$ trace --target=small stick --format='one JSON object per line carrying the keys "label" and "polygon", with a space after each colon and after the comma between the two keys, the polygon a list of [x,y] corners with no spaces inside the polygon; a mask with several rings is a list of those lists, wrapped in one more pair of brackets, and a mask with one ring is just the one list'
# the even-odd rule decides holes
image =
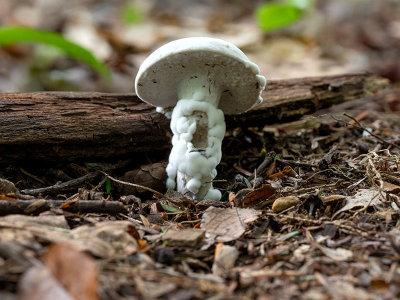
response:
{"label": "small stick", "polygon": [[367,132],[372,136],[373,136],[387,145],[391,145],[392,147],[400,149],[400,146],[397,145],[387,141],[375,134],[370,130],[362,126],[360,122],[355,118],[345,113],[344,114],[344,115],[354,121],[357,124],[352,124],[350,125],[355,126],[366,131]]}
{"label": "small stick", "polygon": [[57,184],[47,187],[35,189],[29,189],[21,190],[21,193],[34,196],[45,193],[54,193],[71,189],[82,184],[83,183],[94,180],[96,178],[101,174],[98,170],[95,172],[89,173],[81,177],[74,179],[58,184]]}
{"label": "small stick", "polygon": [[104,175],[111,180],[117,183],[143,189],[151,192],[155,194],[160,197],[165,198],[166,200],[179,207],[182,206],[182,203],[180,203],[155,190],[148,187],[120,180],[116,179],[104,172],[100,172]]}
{"label": "small stick", "polygon": [[255,171],[255,173],[250,176],[249,179],[250,181],[254,179],[255,179],[257,173],[260,176],[274,161],[276,154],[275,152],[271,152],[264,158],[263,162],[259,165]]}
{"label": "small stick", "polygon": [[276,159],[276,161],[282,164],[285,164],[295,166],[311,168],[316,167],[318,166],[316,164],[301,162],[288,160],[282,159]]}
{"label": "small stick", "polygon": [[22,173],[27,176],[44,185],[45,183],[45,182],[36,176],[30,173],[24,169],[23,168],[19,168]]}

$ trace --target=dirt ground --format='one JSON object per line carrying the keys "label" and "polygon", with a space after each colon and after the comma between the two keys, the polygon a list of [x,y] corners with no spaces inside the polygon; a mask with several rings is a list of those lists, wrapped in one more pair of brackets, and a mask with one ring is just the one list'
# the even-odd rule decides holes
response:
{"label": "dirt ground", "polygon": [[143,16],[138,24],[126,26],[117,17],[126,1],[0,1],[0,18],[2,25],[19,24],[58,31],[78,41],[80,32],[96,38],[99,44],[91,50],[111,68],[114,80],[106,82],[81,63],[61,56],[46,63],[37,47],[14,46],[0,49],[0,76],[0,92],[51,90],[133,92],[133,75],[149,52],[167,41],[185,36],[210,35],[236,43],[257,64],[269,80],[366,71],[374,72],[391,80],[387,87],[363,97],[327,108],[289,123],[236,128],[228,131],[223,142],[223,156],[214,185],[223,193],[222,201],[197,201],[165,188],[165,169],[169,151],[162,150],[134,157],[119,157],[102,161],[16,162],[5,165],[0,163],[0,299],[342,299],[400,299],[400,101],[400,4],[396,1],[317,1],[316,8],[294,26],[266,35],[257,28],[252,14],[259,1],[194,1],[183,7],[179,1],[135,1]]}

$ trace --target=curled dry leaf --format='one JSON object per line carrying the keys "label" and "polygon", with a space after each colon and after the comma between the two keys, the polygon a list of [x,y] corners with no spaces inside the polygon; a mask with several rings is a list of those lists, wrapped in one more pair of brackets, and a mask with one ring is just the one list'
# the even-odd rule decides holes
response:
{"label": "curled dry leaf", "polygon": [[267,178],[275,178],[292,177],[298,177],[297,173],[288,165],[287,165],[285,166],[284,166],[283,170],[274,174],[271,175]]}
{"label": "curled dry leaf", "polygon": [[269,184],[264,184],[259,188],[254,190],[250,189],[244,189],[240,190],[235,196],[232,192],[229,197],[229,202],[234,203],[235,207],[246,207],[260,202],[266,200],[272,196],[276,193],[276,189]]}
{"label": "curled dry leaf", "polygon": [[206,231],[206,236],[210,238],[214,238],[218,242],[226,242],[238,239],[245,231],[245,225],[256,220],[261,213],[253,209],[235,208],[222,208],[210,207],[203,213],[201,224],[201,228]]}
{"label": "curled dry leaf", "polygon": [[275,200],[272,206],[273,211],[278,212],[282,211],[293,206],[295,206],[301,203],[300,199],[298,197],[294,196],[288,196],[286,197],[281,197]]}

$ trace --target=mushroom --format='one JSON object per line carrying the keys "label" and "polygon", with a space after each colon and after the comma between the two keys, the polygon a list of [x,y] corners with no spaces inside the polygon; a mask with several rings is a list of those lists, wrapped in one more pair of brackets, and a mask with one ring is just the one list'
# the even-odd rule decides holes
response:
{"label": "mushroom", "polygon": [[173,133],[172,143],[173,147],[170,154],[167,169],[167,187],[178,191],[198,200],[207,199],[220,200],[221,192],[213,188],[212,181],[217,175],[216,167],[221,159],[221,145],[226,129],[224,118],[224,113],[228,115],[237,114],[247,111],[255,104],[262,101],[261,95],[266,83],[265,77],[259,75],[260,71],[257,65],[251,62],[241,50],[232,44],[219,39],[204,37],[195,37],[176,40],[166,44],[155,51],[147,57],[140,67],[135,82],[136,93],[141,100],[157,107],[157,111],[163,112],[171,118],[171,129]]}

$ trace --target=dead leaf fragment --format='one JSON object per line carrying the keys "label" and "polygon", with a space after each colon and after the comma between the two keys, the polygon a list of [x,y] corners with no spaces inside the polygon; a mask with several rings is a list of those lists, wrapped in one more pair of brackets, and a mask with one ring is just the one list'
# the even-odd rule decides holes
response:
{"label": "dead leaf fragment", "polygon": [[168,242],[168,244],[172,246],[185,247],[189,247],[193,248],[199,245],[203,239],[205,234],[204,230],[197,229],[193,229],[189,228],[189,229],[178,230],[174,230],[170,229],[165,232],[163,236],[163,240]]}
{"label": "dead leaf fragment", "polygon": [[253,209],[245,208],[222,208],[210,207],[203,213],[201,224],[201,228],[206,231],[206,235],[211,238],[213,238],[218,242],[226,242],[230,241],[235,240],[241,236],[245,231],[245,225],[256,220],[261,213]]}
{"label": "dead leaf fragment", "polygon": [[137,276],[135,276],[135,282],[137,286],[138,292],[146,299],[155,299],[162,296],[167,294],[170,293],[176,289],[176,284],[172,283],[161,283],[157,282],[145,281],[140,278]]}
{"label": "dead leaf fragment", "polygon": [[239,251],[235,247],[227,245],[224,245],[220,246],[213,263],[212,270],[214,274],[220,276],[227,273],[228,272],[233,268],[236,261],[239,255]]}
{"label": "dead leaf fragment", "polygon": [[249,206],[249,205],[257,203],[261,201],[266,200],[270,197],[275,194],[276,190],[272,186],[268,184],[264,184],[259,188],[254,190],[249,193],[243,198],[242,203],[243,207]]}
{"label": "dead leaf fragment", "polygon": [[275,200],[272,206],[273,211],[278,212],[282,211],[293,206],[295,206],[301,203],[300,199],[298,197],[294,196],[288,196],[286,197],[281,197]]}
{"label": "dead leaf fragment", "polygon": [[[343,207],[335,213],[333,217],[334,217],[341,212],[350,210],[356,207],[364,207],[367,205],[372,206],[376,206],[380,204],[381,204],[379,191],[376,189],[360,189],[355,195],[346,197],[346,203],[344,207]],[[386,193],[382,192],[385,197]]]}
{"label": "dead leaf fragment", "polygon": [[0,178],[0,194],[2,194],[6,195],[12,193],[10,194],[15,194],[19,192],[18,190],[12,182],[5,179]]}
{"label": "dead leaf fragment", "polygon": [[346,261],[350,260],[353,256],[353,252],[349,250],[342,248],[338,248],[334,249],[318,245],[318,247],[324,254],[330,258],[335,261]]}
{"label": "dead leaf fragment", "polygon": [[342,201],[346,199],[346,196],[342,195],[328,195],[330,196],[322,197],[321,196],[321,200],[322,200],[324,204],[328,204],[328,203],[330,204],[334,202],[337,202]]}
{"label": "dead leaf fragment", "polygon": [[45,266],[38,266],[30,269],[22,276],[19,282],[18,289],[18,299],[31,300],[74,300],[74,297],[69,294],[61,284],[62,283],[58,282],[49,269]]}
{"label": "dead leaf fragment", "polygon": [[95,226],[87,225],[75,228],[71,232],[72,239],[69,241],[65,241],[81,250],[89,252],[96,256],[105,257],[127,256],[135,253],[138,249],[138,243],[134,236],[130,233],[134,232],[130,229],[133,224],[128,221],[106,221],[97,223]]}
{"label": "dead leaf fragment", "polygon": [[79,251],[67,244],[53,244],[48,249],[43,258],[44,263],[54,276],[75,299],[80,300],[95,300],[99,299],[97,292],[98,286],[98,278],[97,280],[98,272],[97,267],[93,259],[85,253]]}
{"label": "dead leaf fragment", "polygon": [[275,178],[292,177],[296,177],[298,176],[296,172],[288,165],[284,166],[283,170],[274,174],[271,175],[267,178]]}

